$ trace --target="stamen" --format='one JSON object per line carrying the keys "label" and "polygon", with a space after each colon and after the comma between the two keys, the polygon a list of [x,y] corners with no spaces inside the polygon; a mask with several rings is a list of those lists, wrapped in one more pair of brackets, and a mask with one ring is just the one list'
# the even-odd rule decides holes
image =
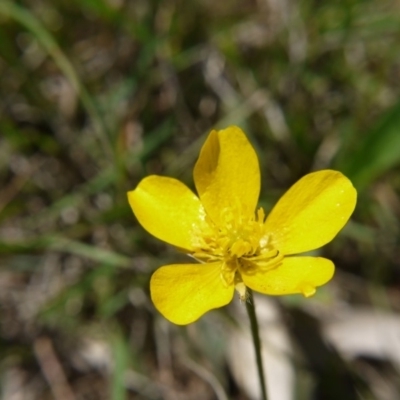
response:
{"label": "stamen", "polygon": [[252,261],[261,260],[269,258],[275,258],[279,256],[280,254],[278,250],[276,249],[272,249],[264,253],[262,253],[256,256],[249,257]]}
{"label": "stamen", "polygon": [[257,211],[257,221],[263,224],[264,223],[265,215],[264,211],[262,207],[260,207]]}
{"label": "stamen", "polygon": [[[190,256],[204,263],[221,262],[221,268],[220,275],[224,285],[228,286],[234,285],[242,300],[246,300],[246,288],[240,276],[240,271],[250,274],[254,274],[258,271],[267,271],[278,267],[284,256],[275,248],[271,244],[271,236],[265,230],[265,214],[263,209],[259,208],[253,216],[249,218],[247,213],[243,212],[241,202],[236,201],[228,208],[221,209],[218,226],[206,215],[203,221],[204,223],[196,232],[193,246],[195,250]],[[312,295],[312,287],[305,287],[301,292],[306,295]]]}

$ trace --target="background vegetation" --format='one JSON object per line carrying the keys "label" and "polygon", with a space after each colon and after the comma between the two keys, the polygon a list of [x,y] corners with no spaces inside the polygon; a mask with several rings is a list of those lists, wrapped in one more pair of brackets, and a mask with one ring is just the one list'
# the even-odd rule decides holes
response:
{"label": "background vegetation", "polygon": [[[177,177],[192,186],[191,171],[206,135],[212,128],[238,124],[246,131],[260,158],[263,179],[261,203],[268,209],[291,184],[309,171],[332,167],[347,174],[359,191],[359,203],[351,222],[335,241],[322,251],[338,265],[335,280],[308,302],[297,296],[276,300],[296,349],[290,359],[296,371],[295,399],[399,399],[400,330],[398,317],[400,292],[399,229],[400,207],[400,2],[393,0],[294,1],[288,0],[163,0],[0,0],[0,369],[2,398],[7,400],[50,399],[249,399],[251,395],[232,374],[226,347],[228,309],[213,312],[188,328],[176,328],[161,318],[149,301],[148,282],[152,271],[160,265],[185,259],[174,250],[153,239],[138,225],[127,204],[126,191],[135,187],[143,176],[153,173]],[[356,325],[348,329],[340,342],[352,348],[347,352],[327,346],[323,331],[327,318],[354,311]],[[377,330],[370,345],[357,350],[349,344],[361,342],[371,328]],[[362,308],[366,320],[357,319]],[[387,342],[387,332],[395,342]]]}

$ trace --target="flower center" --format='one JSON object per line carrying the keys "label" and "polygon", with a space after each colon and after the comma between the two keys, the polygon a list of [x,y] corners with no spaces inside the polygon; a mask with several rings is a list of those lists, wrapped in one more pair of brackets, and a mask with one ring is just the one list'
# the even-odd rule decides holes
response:
{"label": "flower center", "polygon": [[264,210],[260,208],[255,215],[250,218],[244,215],[236,209],[236,207],[221,210],[220,220],[218,226],[206,217],[205,225],[196,237],[198,241],[195,246],[196,250],[191,255],[201,262],[210,262],[221,261],[221,278],[226,286],[234,284],[242,300],[246,298],[246,289],[242,279],[242,273],[253,274],[260,270],[264,271],[276,268],[283,257],[271,244],[271,238],[264,226],[265,216]]}

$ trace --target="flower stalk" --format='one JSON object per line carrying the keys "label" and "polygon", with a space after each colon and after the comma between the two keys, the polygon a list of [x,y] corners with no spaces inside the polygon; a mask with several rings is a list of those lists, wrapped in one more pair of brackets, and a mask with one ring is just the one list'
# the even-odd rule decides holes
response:
{"label": "flower stalk", "polygon": [[251,289],[247,289],[247,294],[246,309],[249,317],[252,337],[253,343],[256,359],[257,370],[259,378],[261,393],[261,400],[268,400],[263,364],[262,357],[262,353],[258,322],[256,314],[253,294]]}

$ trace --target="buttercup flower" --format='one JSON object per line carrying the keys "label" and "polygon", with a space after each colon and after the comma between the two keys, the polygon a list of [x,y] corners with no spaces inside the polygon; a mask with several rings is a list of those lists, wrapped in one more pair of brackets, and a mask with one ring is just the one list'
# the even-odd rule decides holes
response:
{"label": "buttercup flower", "polygon": [[235,288],[241,299],[246,299],[246,288],[269,295],[282,295],[300,293],[307,297],[313,295],[318,287],[329,281],[334,273],[334,264],[329,260],[321,257],[301,256],[297,254],[319,248],[332,240],[345,224],[354,210],[356,202],[356,192],[350,181],[338,171],[324,170],[308,174],[295,183],[281,198],[266,218],[262,208],[256,210],[260,189],[260,173],[257,155],[240,128],[232,126],[223,130],[211,132],[202,148],[194,170],[194,181],[198,196],[177,179],[152,175],[144,178],[133,191],[128,192],[128,199],[133,211],[141,225],[154,236],[181,249],[194,258],[198,263],[166,265],[156,270],[150,281],[151,298],[156,308],[170,321],[182,325],[195,321],[207,311],[226,305],[233,299]]}

